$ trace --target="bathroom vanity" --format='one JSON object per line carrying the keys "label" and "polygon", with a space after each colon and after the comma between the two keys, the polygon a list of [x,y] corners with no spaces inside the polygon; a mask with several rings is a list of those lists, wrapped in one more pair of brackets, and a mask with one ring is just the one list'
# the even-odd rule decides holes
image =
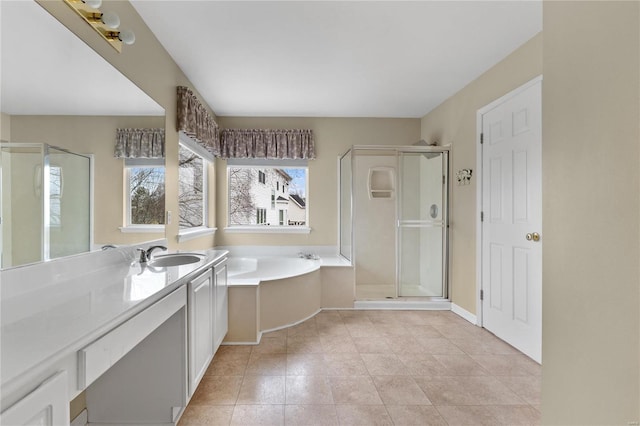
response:
{"label": "bathroom vanity", "polygon": [[122,248],[103,253],[96,253],[2,271],[1,328],[1,406],[0,423],[10,425],[40,424],[45,425],[69,425],[69,401],[85,390],[89,424],[175,424],[191,397],[224,337],[228,326],[226,264],[227,251],[209,250],[201,252],[202,260],[188,265],[155,267],[130,261],[135,258],[135,248]]}

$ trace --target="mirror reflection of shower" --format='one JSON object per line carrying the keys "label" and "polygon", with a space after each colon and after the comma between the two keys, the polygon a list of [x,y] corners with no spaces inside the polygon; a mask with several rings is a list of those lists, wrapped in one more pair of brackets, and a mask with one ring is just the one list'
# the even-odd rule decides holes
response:
{"label": "mirror reflection of shower", "polygon": [[0,230],[1,268],[7,268],[89,251],[92,243],[91,215],[91,158],[49,145],[36,143],[3,143],[0,146],[1,191],[1,225]]}
{"label": "mirror reflection of shower", "polygon": [[403,297],[416,297],[434,299],[446,299],[448,295],[447,283],[448,205],[448,147],[418,146],[409,147],[395,146],[376,147],[372,146],[355,146],[340,159],[340,240],[341,254],[352,261],[355,266],[356,300],[376,300]]}

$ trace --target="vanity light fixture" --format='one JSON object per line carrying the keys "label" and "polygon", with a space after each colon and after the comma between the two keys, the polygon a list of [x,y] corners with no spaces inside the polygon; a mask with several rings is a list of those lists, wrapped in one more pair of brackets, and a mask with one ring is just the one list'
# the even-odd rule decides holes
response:
{"label": "vanity light fixture", "polygon": [[69,6],[80,16],[114,48],[120,53],[122,50],[122,44],[132,45],[135,41],[135,35],[133,31],[129,30],[117,30],[120,24],[120,19],[116,13],[112,12],[102,12],[98,9],[102,4],[102,0],[62,0]]}

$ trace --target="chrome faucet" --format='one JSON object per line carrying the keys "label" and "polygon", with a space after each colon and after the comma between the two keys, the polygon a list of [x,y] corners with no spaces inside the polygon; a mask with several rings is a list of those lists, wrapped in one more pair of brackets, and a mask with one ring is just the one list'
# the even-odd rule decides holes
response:
{"label": "chrome faucet", "polygon": [[311,253],[310,253],[299,252],[298,255],[298,257],[311,260],[316,260],[320,258],[315,254]]}
{"label": "chrome faucet", "polygon": [[149,247],[147,250],[140,248],[136,248],[138,249],[136,250],[140,252],[139,262],[141,263],[145,263],[152,259],[151,258],[152,254],[155,249],[167,250],[167,247],[159,245],[155,245],[157,246],[153,246]]}
{"label": "chrome faucet", "polygon": [[110,249],[116,249],[117,247],[115,245],[111,244],[106,244],[101,247],[101,250],[104,251]]}

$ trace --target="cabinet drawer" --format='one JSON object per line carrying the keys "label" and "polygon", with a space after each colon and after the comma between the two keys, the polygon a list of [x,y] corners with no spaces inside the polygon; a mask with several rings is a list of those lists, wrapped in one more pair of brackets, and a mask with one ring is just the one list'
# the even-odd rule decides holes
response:
{"label": "cabinet drawer", "polygon": [[86,347],[78,352],[79,360],[78,385],[80,389],[84,389],[125,355],[182,307],[186,305],[186,289],[184,285],[180,288]]}

